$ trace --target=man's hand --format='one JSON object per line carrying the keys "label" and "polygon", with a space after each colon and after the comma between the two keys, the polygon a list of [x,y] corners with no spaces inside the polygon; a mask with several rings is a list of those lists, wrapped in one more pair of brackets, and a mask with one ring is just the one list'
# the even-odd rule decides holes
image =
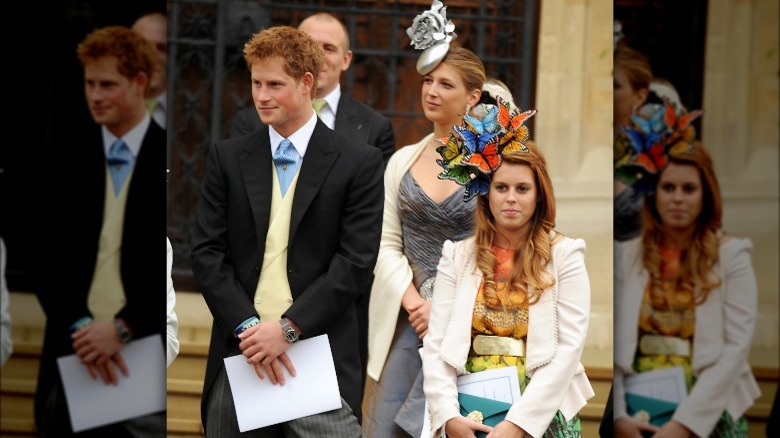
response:
{"label": "man's hand", "polygon": [[129,371],[120,353],[119,352],[110,358],[110,360],[100,365],[93,363],[87,363],[86,366],[92,378],[97,379],[99,373],[100,376],[106,384],[118,384],[118,377],[115,371],[115,367],[118,367],[124,376],[129,376]]}
{"label": "man's hand", "polygon": [[296,371],[290,359],[286,353],[282,353],[279,357],[275,359],[268,365],[264,367],[263,366],[258,364],[254,364],[255,372],[262,381],[264,379],[263,368],[265,369],[273,385],[278,383],[283,386],[285,382],[281,365],[282,363],[287,369],[291,376],[296,376]]}
{"label": "man's hand", "polygon": [[251,327],[247,329],[239,335],[240,342],[239,347],[250,364],[258,364],[266,366],[283,353],[289,348],[290,344],[285,338],[282,328],[278,321],[266,321]]}
{"label": "man's hand", "polygon": [[284,351],[291,345],[285,338],[281,325],[276,321],[269,321],[258,324],[247,329],[239,335],[240,342],[239,346],[248,363],[253,365],[259,378],[264,379],[263,368],[273,384],[280,383],[282,386],[285,382],[281,366],[283,364],[293,377],[297,374],[291,361]]}
{"label": "man's hand", "polygon": [[118,353],[123,345],[119,339],[119,336],[112,322],[95,322],[78,330],[71,335],[73,342],[73,348],[83,364],[94,363],[97,365],[102,365],[106,363]]}

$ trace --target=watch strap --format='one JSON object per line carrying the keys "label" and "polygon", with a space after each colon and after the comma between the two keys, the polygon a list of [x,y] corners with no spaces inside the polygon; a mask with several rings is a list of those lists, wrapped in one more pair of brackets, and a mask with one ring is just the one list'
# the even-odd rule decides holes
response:
{"label": "watch strap", "polygon": [[295,343],[299,340],[299,336],[297,332],[292,328],[285,318],[279,320],[281,326],[283,330],[284,336],[287,341],[291,343]]}
{"label": "watch strap", "polygon": [[127,344],[131,340],[132,336],[130,332],[124,323],[119,319],[115,318],[113,322],[118,334],[120,342],[123,344]]}

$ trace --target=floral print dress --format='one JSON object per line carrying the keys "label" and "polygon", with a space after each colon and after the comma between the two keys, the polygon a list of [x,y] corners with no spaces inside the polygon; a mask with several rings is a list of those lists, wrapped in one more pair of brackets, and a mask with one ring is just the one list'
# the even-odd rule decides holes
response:
{"label": "floral print dress", "polygon": [[[478,335],[503,336],[525,341],[528,332],[529,310],[528,296],[525,291],[513,290],[509,287],[508,280],[512,270],[515,250],[493,245],[492,249],[497,259],[497,265],[495,274],[496,292],[487,297],[483,281],[476,297],[472,319],[472,339]],[[467,359],[465,370],[471,373],[510,366],[517,366],[521,395],[525,390],[531,379],[525,374],[525,357],[498,355],[477,355],[472,348]],[[568,421],[557,411],[543,437],[548,438],[574,438],[581,437],[581,422],[578,414]]]}

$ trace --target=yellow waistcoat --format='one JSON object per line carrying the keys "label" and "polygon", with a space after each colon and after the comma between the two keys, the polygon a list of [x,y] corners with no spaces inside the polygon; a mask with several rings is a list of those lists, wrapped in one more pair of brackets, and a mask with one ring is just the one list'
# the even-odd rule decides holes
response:
{"label": "yellow waistcoat", "polygon": [[103,223],[100,236],[95,270],[88,295],[88,307],[95,321],[111,321],[118,312],[126,303],[125,293],[121,277],[120,266],[123,228],[127,195],[133,172],[129,174],[119,193],[115,198],[112,178],[106,165],[106,182]]}
{"label": "yellow waistcoat", "polygon": [[275,321],[280,319],[282,314],[290,307],[293,301],[287,274],[287,261],[289,230],[293,200],[299,172],[297,172],[286,193],[291,195],[282,197],[276,169],[272,165],[273,179],[270,221],[266,241],[262,267],[259,280],[253,302],[261,321]]}

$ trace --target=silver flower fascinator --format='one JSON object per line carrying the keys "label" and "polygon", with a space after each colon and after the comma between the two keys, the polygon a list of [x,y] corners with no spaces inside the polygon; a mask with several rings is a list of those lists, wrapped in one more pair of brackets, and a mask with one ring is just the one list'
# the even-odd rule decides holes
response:
{"label": "silver flower fascinator", "polygon": [[613,51],[616,50],[619,41],[623,39],[625,35],[624,34],[622,30],[622,24],[619,20],[614,20],[613,27]]}
{"label": "silver flower fascinator", "polygon": [[451,41],[457,37],[454,24],[446,18],[446,6],[439,0],[433,0],[431,8],[416,16],[411,27],[406,30],[414,48],[423,51],[418,60],[416,67],[418,72],[423,75],[433,70],[443,59],[447,54]]}

